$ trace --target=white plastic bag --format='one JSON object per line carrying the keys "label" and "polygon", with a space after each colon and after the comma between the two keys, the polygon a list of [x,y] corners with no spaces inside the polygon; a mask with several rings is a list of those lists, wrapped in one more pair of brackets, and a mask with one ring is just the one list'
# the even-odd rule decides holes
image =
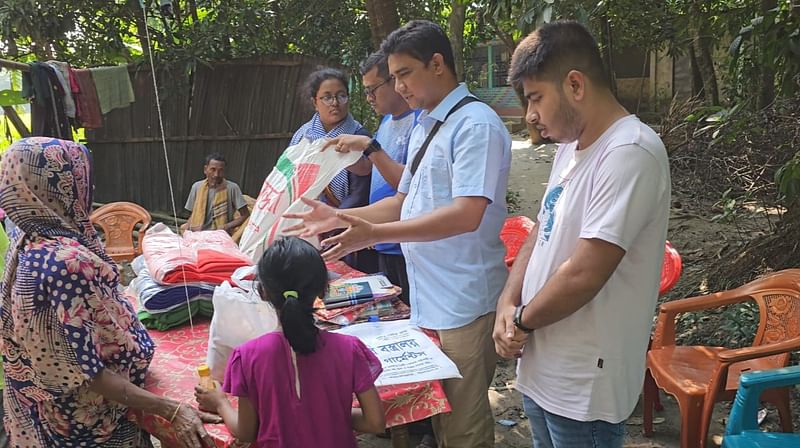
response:
{"label": "white plastic bag", "polygon": [[[286,149],[265,181],[240,242],[240,250],[256,262],[269,244],[283,234],[284,229],[297,223],[297,220],[289,220],[282,217],[285,213],[299,213],[309,209],[300,200],[301,196],[315,199],[320,195],[336,174],[357,161],[361,156],[361,152],[339,153],[332,149],[320,152],[327,139],[319,139],[313,142],[304,139],[299,143]],[[319,242],[314,238],[308,241],[317,246]]]}
{"label": "white plastic bag", "polygon": [[210,326],[207,359],[207,363],[210,367],[212,376],[216,380],[222,382],[228,360],[234,348],[250,340],[278,329],[279,323],[276,312],[270,304],[262,300],[256,290],[248,290],[232,286],[227,281],[215,288],[213,297],[214,313]]}

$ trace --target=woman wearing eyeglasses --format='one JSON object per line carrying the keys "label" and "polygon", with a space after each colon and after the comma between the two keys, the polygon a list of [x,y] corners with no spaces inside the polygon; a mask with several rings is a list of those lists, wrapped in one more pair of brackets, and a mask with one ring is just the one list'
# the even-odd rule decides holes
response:
{"label": "woman wearing eyeglasses", "polygon": [[[347,76],[339,70],[331,68],[321,68],[310,74],[303,90],[304,95],[308,95],[315,110],[311,119],[297,130],[291,140],[289,145],[294,145],[305,139],[312,142],[320,138],[333,138],[343,134],[353,134],[371,136],[370,132],[349,114],[349,97]],[[338,173],[326,188],[320,199],[333,207],[344,209],[365,206],[369,203],[370,183],[372,167],[370,162],[364,157],[354,164]],[[344,261],[351,266],[364,272],[371,273],[377,271],[377,254],[372,250],[363,250],[345,258]]]}

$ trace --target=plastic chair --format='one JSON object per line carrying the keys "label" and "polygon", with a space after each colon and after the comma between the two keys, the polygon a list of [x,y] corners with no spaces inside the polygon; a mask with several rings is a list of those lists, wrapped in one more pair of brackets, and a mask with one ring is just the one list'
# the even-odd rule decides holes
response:
{"label": "plastic chair", "polygon": [[659,292],[659,296],[663,295],[672,289],[679,279],[682,272],[682,260],[677,250],[673,247],[669,241],[666,240],[664,260],[663,260],[661,276]]}
{"label": "plastic chair", "polygon": [[[666,241],[664,258],[662,266],[661,277],[659,291],[659,296],[664,295],[672,289],[679,279],[682,272],[682,260],[677,250],[673,247],[669,241]],[[657,386],[650,375],[647,373],[645,377],[644,390],[650,389],[650,394],[653,398],[653,405],[655,410],[659,411],[663,410]],[[645,431],[646,436],[652,435],[652,430],[649,432]]]}
{"label": "plastic chair", "polygon": [[521,247],[536,224],[529,218],[525,216],[515,216],[507,218],[500,232],[500,237],[506,248],[506,255],[504,260],[508,268],[510,269]]}
{"label": "plastic chair", "polygon": [[[736,289],[713,294],[668,302],[660,306],[651,347],[647,354],[647,373],[658,387],[644,387],[643,423],[645,435],[652,434],[654,397],[659,388],[676,397],[681,411],[681,448],[705,448],[709,425],[715,402],[733,399],[742,372],[779,368],[788,365],[790,352],[800,349],[800,269],[790,269],[768,275]],[[675,320],[678,313],[692,312],[750,301],[755,301],[760,311],[760,322],[752,346],[740,349],[704,346],[675,346]],[[782,388],[765,391],[762,398],[774,404],[779,409],[781,425],[786,432],[792,432],[792,422],[788,389]]]}
{"label": "plastic chair", "polygon": [[[90,220],[92,224],[101,228],[105,238],[104,244],[106,252],[115,262],[131,261],[137,256],[141,254],[141,241],[151,221],[151,216],[145,209],[135,203],[125,202],[115,202],[101,206],[90,215]],[[138,238],[134,247],[133,235],[135,228],[138,223],[142,224],[138,231]]]}
{"label": "plastic chair", "polygon": [[800,435],[781,433],[768,433],[760,431],[758,427],[757,414],[761,396],[765,390],[769,389],[789,387],[800,383],[800,366],[795,366],[780,369],[756,372],[749,372],[742,375],[723,440],[722,448],[783,448],[800,446]]}

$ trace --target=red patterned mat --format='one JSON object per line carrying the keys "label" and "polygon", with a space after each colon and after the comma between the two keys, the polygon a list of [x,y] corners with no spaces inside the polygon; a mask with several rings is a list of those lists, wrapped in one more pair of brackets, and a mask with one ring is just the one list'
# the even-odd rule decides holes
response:
{"label": "red patterned mat", "polygon": [[[207,319],[195,321],[193,331],[188,325],[180,328],[163,332],[152,330],[148,331],[158,346],[149,370],[145,388],[158,395],[185,402],[189,405],[196,406],[194,399],[194,387],[197,382],[196,366],[206,361],[209,323]],[[431,416],[451,410],[440,381],[381,387],[379,392],[385,408],[387,427],[400,425],[424,419]],[[167,421],[160,417],[131,411],[129,416],[146,430],[161,440],[167,446],[180,446]],[[205,426],[219,448],[245,446],[236,442],[223,424],[209,425]]]}

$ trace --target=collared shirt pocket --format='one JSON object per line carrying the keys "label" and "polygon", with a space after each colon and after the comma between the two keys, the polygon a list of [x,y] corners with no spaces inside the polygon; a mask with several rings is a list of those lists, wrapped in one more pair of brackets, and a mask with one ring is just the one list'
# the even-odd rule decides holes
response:
{"label": "collared shirt pocket", "polygon": [[424,166],[420,166],[420,174],[423,176],[420,180],[420,184],[424,198],[428,201],[432,201],[433,208],[437,208],[443,206],[451,204],[453,200],[452,195],[452,166],[449,160],[438,155],[432,154],[429,163],[425,163]]}

